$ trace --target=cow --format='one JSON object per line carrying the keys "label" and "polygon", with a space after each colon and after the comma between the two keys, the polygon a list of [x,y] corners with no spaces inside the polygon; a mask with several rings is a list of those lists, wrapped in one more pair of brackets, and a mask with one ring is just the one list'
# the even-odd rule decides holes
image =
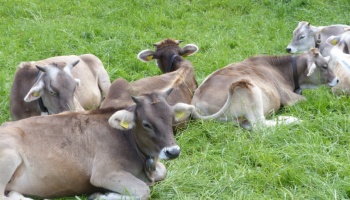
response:
{"label": "cow", "polygon": [[60,56],[48,58],[44,60],[32,62],[22,62],[16,72],[10,95],[10,112],[12,120],[17,120],[33,116],[37,116],[43,114],[56,114],[64,111],[90,109],[97,108],[100,104],[111,83],[110,82],[108,74],[104,68],[100,59],[90,53],[78,56],[73,55],[67,56]]}
{"label": "cow", "polygon": [[177,158],[180,154],[180,148],[176,143],[172,129],[173,121],[182,120],[178,117],[177,112],[185,113],[180,117],[187,117],[191,112],[188,105],[182,103],[170,106],[165,99],[173,89],[169,89],[166,93],[155,92],[136,97],[128,96],[135,103],[121,110],[109,109],[99,109],[90,111],[72,112],[64,112],[56,115],[36,116],[3,124],[0,128],[0,199],[4,200],[13,199],[30,199],[23,196],[45,198],[55,198],[86,194],[91,195],[92,199],[125,199],[129,198],[142,199],[150,199],[150,191],[149,186],[164,179],[166,175],[166,168],[158,159],[168,160]]}
{"label": "cow", "polygon": [[314,88],[321,84],[326,83],[330,86],[336,85],[338,81],[332,70],[328,68],[327,62],[317,49],[312,49],[307,53],[296,55],[270,56],[254,56],[247,59],[242,62],[231,64],[210,74],[198,88],[195,92],[191,103],[195,108],[193,115],[196,118],[209,119],[218,119],[222,121],[227,121],[231,120],[246,129],[253,130],[257,127],[270,126],[276,125],[277,121],[281,121],[285,120],[285,123],[299,122],[298,118],[281,116],[278,120],[266,120],[267,116],[280,109],[281,106],[289,106],[306,99],[301,93],[301,89],[306,88]]}
{"label": "cow", "polygon": [[329,62],[328,60],[329,67],[333,69],[335,73],[339,78],[339,84],[333,87],[332,88],[332,92],[337,95],[350,95],[350,57],[349,53],[350,37],[350,30],[347,30],[347,31],[340,35],[336,36],[332,36],[327,39],[327,43],[334,45],[330,53],[330,56],[328,56]]}
{"label": "cow", "polygon": [[311,23],[304,21],[299,22],[297,28],[293,32],[293,37],[291,41],[287,47],[286,46],[286,51],[289,53],[304,52],[308,52],[312,48],[319,48],[320,52],[323,56],[329,56],[330,50],[332,49],[332,45],[331,45],[326,42],[327,38],[333,35],[338,35],[344,32],[346,28],[350,28],[350,26],[346,25],[339,24],[327,26],[313,26],[309,24]]}
{"label": "cow", "polygon": [[[139,53],[137,57],[144,62],[148,62],[154,59],[156,60],[158,66],[163,73],[161,75],[149,77],[130,82],[128,86],[124,83],[124,87],[127,87],[131,94],[136,96],[155,91],[165,91],[173,87],[173,91],[167,100],[170,105],[174,105],[179,102],[190,104],[194,92],[198,85],[195,76],[194,68],[191,63],[183,58],[187,56],[192,55],[198,51],[198,47],[193,44],[189,44],[182,48],[179,47],[181,40],[165,39],[153,45],[157,48],[155,52],[151,50],[144,50]],[[112,103],[115,101],[120,102],[116,96],[118,96],[118,89],[114,82],[113,82],[104,101],[101,105],[101,108],[112,107],[113,105],[119,106],[119,103]],[[181,127],[186,124],[187,120],[174,124],[174,129]],[[118,80],[116,84],[120,83]]]}

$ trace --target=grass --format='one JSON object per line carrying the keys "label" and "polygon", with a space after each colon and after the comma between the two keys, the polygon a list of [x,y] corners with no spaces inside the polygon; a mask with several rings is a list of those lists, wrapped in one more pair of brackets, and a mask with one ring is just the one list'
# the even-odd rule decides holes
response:
{"label": "grass", "polygon": [[[71,1],[3,0],[0,9],[0,123],[9,120],[9,95],[15,70],[21,61],[37,60],[59,55],[93,53],[102,60],[112,80],[121,77],[131,81],[161,73],[154,63],[142,63],[136,59],[137,53],[145,49],[154,49],[152,44],[165,38],[184,39],[184,44],[192,43],[200,47],[199,53],[187,58],[195,65],[197,80],[200,84],[210,73],[231,63],[240,61],[250,56],[260,54],[283,55],[298,21],[310,21],[313,25],[350,24],[349,10],[350,4],[347,0],[332,1],[290,0],[244,0],[240,1],[226,0],[174,0],[114,1],[102,0],[98,1],[78,0]],[[167,179],[152,187],[152,199],[350,199],[350,154],[349,150],[350,134],[350,105],[349,97],[332,95],[326,86],[315,90],[305,90],[304,94],[308,100],[292,107],[285,107],[275,115],[292,115],[303,119],[303,124],[262,129],[254,132],[245,131],[231,124],[212,121],[193,121],[176,135],[178,143],[182,148],[182,154],[177,160],[166,162],[168,173]]]}

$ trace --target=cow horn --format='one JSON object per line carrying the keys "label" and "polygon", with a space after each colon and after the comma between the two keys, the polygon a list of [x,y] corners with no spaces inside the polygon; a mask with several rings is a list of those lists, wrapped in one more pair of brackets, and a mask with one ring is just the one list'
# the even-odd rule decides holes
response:
{"label": "cow horn", "polygon": [[37,69],[43,72],[47,72],[46,71],[45,67],[40,66],[36,65]]}
{"label": "cow horn", "polygon": [[131,96],[132,100],[137,104],[141,103],[140,102],[140,99],[135,96]]}
{"label": "cow horn", "polygon": [[165,93],[166,96],[169,96],[170,95],[174,88],[169,88],[171,89],[168,89]]}
{"label": "cow horn", "polygon": [[79,59],[71,63],[72,67],[76,66],[80,61]]}

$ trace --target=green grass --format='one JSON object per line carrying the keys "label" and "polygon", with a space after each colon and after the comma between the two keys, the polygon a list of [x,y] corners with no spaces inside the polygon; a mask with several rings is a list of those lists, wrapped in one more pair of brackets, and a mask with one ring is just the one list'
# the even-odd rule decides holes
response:
{"label": "green grass", "polygon": [[[9,95],[15,70],[21,61],[37,60],[59,55],[93,53],[102,60],[112,80],[121,77],[131,81],[145,77],[161,74],[154,63],[143,63],[136,59],[137,53],[145,49],[154,49],[152,44],[165,38],[184,39],[184,44],[191,43],[196,44],[200,49],[198,53],[188,58],[194,65],[198,82],[201,83],[210,73],[231,63],[240,61],[250,56],[260,54],[283,55],[298,21],[310,21],[313,25],[350,24],[350,3],[346,0],[333,1],[329,0],[318,1],[304,0],[244,0],[240,1],[226,0],[174,0],[114,1],[102,0],[98,1],[78,0],[73,1],[11,0],[2,0],[0,8],[0,123],[9,120]],[[305,90],[304,94],[308,100],[292,107],[285,107],[275,115],[291,115],[301,118],[304,122],[297,125],[273,127],[251,132],[246,131],[231,124],[212,121],[193,121],[176,135],[178,143],[182,149],[182,154],[177,160],[166,162],[168,173],[167,179],[152,187],[152,199],[350,199],[350,115],[349,97],[337,97],[332,95],[326,86],[315,90]]]}

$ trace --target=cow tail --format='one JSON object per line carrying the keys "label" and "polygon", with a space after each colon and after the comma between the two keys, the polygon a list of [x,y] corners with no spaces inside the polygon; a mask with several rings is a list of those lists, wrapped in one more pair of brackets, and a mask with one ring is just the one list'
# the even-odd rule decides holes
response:
{"label": "cow tail", "polygon": [[205,116],[201,115],[196,108],[193,113],[193,114],[195,118],[204,119],[215,119],[223,115],[230,106],[231,105],[232,97],[236,89],[241,88],[248,89],[252,87],[253,86],[249,80],[243,79],[242,80],[232,83],[229,89],[229,90],[226,102],[225,103],[221,109],[217,112],[211,115]]}

